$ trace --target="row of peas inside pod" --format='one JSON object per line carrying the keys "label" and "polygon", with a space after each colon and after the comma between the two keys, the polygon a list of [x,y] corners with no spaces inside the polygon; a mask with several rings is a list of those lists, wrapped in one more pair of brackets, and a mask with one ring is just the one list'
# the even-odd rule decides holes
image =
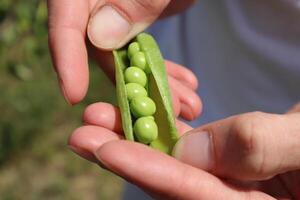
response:
{"label": "row of peas inside pod", "polygon": [[144,53],[140,50],[140,46],[137,42],[133,42],[129,44],[127,51],[127,55],[130,62],[130,66],[125,69],[124,75],[126,91],[130,107],[130,112],[134,119],[133,122],[133,128],[134,134],[137,140],[142,143],[146,144],[150,143],[156,139],[158,135],[158,128],[153,116],[156,111],[156,106],[153,100],[148,97],[147,86],[148,88],[148,76],[151,72],[151,70],[147,64],[147,62]]}

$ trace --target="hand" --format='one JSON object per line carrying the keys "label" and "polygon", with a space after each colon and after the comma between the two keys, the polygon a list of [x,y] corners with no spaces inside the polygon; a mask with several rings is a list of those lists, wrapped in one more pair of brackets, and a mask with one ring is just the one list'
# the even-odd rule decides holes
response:
{"label": "hand", "polygon": [[[110,50],[121,47],[138,33],[142,31],[154,21],[159,15],[170,15],[185,9],[192,4],[194,0],[179,1],[163,0],[105,0],[48,0],[49,26],[49,45],[54,66],[57,72],[62,92],[66,100],[70,103],[75,104],[81,101],[84,97],[87,91],[88,85],[88,54],[92,55],[107,74],[112,78],[113,76],[113,66],[111,62],[111,54],[98,49]],[[87,34],[92,44],[90,44],[86,38]]]}
{"label": "hand", "polygon": [[[193,130],[183,136],[176,145],[174,152],[174,156],[178,159],[183,162],[211,173],[241,188],[255,191],[261,191],[274,197],[279,198],[300,199],[300,131],[300,102],[287,112],[287,114],[281,115],[271,114],[256,112],[239,115],[215,122]],[[251,199],[260,199],[252,197]]]}
{"label": "hand", "polygon": [[72,149],[80,155],[94,162],[142,188],[153,197],[160,199],[255,199],[253,200],[280,198],[299,199],[300,171],[300,149],[300,104],[296,106],[285,115],[279,115],[256,112],[235,116],[209,124],[194,130],[178,120],[178,127],[181,132],[191,131],[182,137],[176,145],[174,151],[177,160],[141,144],[122,140],[120,122],[120,117],[117,109],[106,104],[99,103],[87,108],[83,119],[87,125],[76,130],[70,138],[69,143]]}

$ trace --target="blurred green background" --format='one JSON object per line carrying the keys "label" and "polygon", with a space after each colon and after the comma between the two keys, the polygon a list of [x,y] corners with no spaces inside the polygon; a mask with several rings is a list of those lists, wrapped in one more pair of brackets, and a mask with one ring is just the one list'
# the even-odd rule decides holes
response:
{"label": "blurred green background", "polygon": [[85,106],[96,101],[114,102],[114,88],[102,72],[91,63],[90,72],[91,76],[89,92],[84,102],[79,105],[72,107],[65,102],[60,94],[54,71],[52,67],[47,45],[47,18],[46,1],[34,0],[0,0],[0,109],[1,113],[0,122],[0,196],[1,200],[27,199],[31,200],[48,199],[105,199],[121,199],[123,181],[119,178],[80,158],[70,151],[66,144],[69,134],[81,124],[81,114]]}

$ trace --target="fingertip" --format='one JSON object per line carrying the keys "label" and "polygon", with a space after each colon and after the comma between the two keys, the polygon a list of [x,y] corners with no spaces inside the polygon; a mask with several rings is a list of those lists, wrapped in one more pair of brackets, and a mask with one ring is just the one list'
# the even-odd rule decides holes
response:
{"label": "fingertip", "polygon": [[82,140],[82,138],[86,138],[84,136],[86,127],[82,127],[75,129],[68,139],[68,145],[71,150],[78,155],[90,161],[95,162],[96,162],[96,159],[91,151],[95,147],[91,146],[90,145],[90,141]]}
{"label": "fingertip", "polygon": [[71,149],[76,153],[82,157],[92,161],[95,161],[94,153],[100,146],[109,141],[116,140],[120,139],[120,137],[116,134],[102,127],[92,126],[82,126],[73,131],[68,140],[68,144]]}
{"label": "fingertip", "polygon": [[76,103],[71,102],[68,94],[66,90],[64,85],[63,84],[61,79],[59,78],[58,77],[59,81],[59,87],[61,92],[63,96],[65,101],[70,105],[74,105]]}
{"label": "fingertip", "polygon": [[176,91],[172,90],[171,92],[172,98],[173,108],[175,116],[176,117],[178,117],[180,113],[180,108],[181,110],[180,105],[180,103],[178,95],[177,96]]}
{"label": "fingertip", "polygon": [[192,127],[185,123],[177,119],[176,122],[176,126],[179,131],[180,135],[182,135],[191,130],[192,130]]}
{"label": "fingertip", "polygon": [[122,133],[122,124],[121,115],[119,109],[111,104],[102,102],[98,102],[90,105],[86,108],[82,116],[84,123],[92,125],[100,126],[106,128],[110,130],[118,133]]}
{"label": "fingertip", "polygon": [[[114,141],[110,141],[102,145],[95,151],[95,154],[98,158],[99,156],[101,160],[105,160],[107,161],[111,159],[112,158],[122,158],[127,157],[124,155],[134,155],[133,157],[136,155],[141,155],[146,151],[150,150],[149,146],[145,145],[141,143],[131,141],[127,140],[112,140]],[[121,151],[124,156],[123,157],[117,156]]]}
{"label": "fingertip", "polygon": [[201,114],[202,110],[202,102],[199,96],[192,90],[186,86],[184,85],[174,78],[170,76],[168,76],[168,80],[173,92],[174,93],[178,94],[178,98],[180,102],[180,115],[184,118],[188,120],[193,120],[199,116]]}
{"label": "fingertip", "polygon": [[200,98],[196,95],[193,96],[195,97],[187,98],[186,97],[186,102],[181,102],[181,106],[180,115],[185,119],[191,121],[197,118],[202,112],[202,102]]}
{"label": "fingertip", "polygon": [[195,101],[194,104],[193,108],[195,109],[193,109],[194,119],[195,119],[201,115],[203,108],[203,106],[202,101],[198,95],[196,95],[196,97],[194,101]]}
{"label": "fingertip", "polygon": [[165,60],[166,65],[167,69],[167,72],[176,79],[189,88],[195,91],[196,90],[197,90],[199,83],[198,85],[198,80],[195,74],[189,69],[185,67],[168,60]]}
{"label": "fingertip", "polygon": [[66,100],[66,102],[72,105],[75,105],[79,103],[83,100],[86,95],[88,86],[84,84],[79,87],[75,89],[74,87],[70,86],[61,85],[60,87],[65,100]]}
{"label": "fingertip", "polygon": [[138,162],[139,163],[144,159],[143,155],[145,155],[145,148],[147,149],[149,148],[145,145],[138,143],[125,140],[116,140],[114,141],[110,141],[106,143],[101,146],[95,151],[94,155],[100,162],[102,164],[107,168],[111,170],[115,173],[125,178],[132,176],[136,176],[133,175]]}
{"label": "fingertip", "polygon": [[68,145],[75,149],[82,149],[86,150],[91,153],[95,151],[100,145],[98,142],[100,141],[96,139],[94,139],[98,137],[97,133],[94,131],[92,126],[83,126],[74,130],[72,134],[70,136],[68,140]]}
{"label": "fingertip", "polygon": [[202,101],[199,96],[195,93],[194,92],[194,97],[189,99],[188,101],[192,111],[193,115],[193,120],[197,118],[202,112],[203,106]]}
{"label": "fingertip", "polygon": [[61,90],[65,98],[69,103],[73,105],[80,102],[85,96],[88,88],[89,74],[87,57],[87,53],[84,39],[82,34],[79,30],[69,29],[62,27],[57,28],[52,28],[49,32],[50,48],[53,62],[58,78]]}
{"label": "fingertip", "polygon": [[61,88],[61,89],[66,100],[68,102],[72,105],[73,105],[77,104],[83,100],[86,95],[88,88],[88,84],[89,76],[87,67],[85,68],[81,68],[81,66],[75,67],[74,65],[74,69],[66,70],[60,74],[62,77],[60,82]]}

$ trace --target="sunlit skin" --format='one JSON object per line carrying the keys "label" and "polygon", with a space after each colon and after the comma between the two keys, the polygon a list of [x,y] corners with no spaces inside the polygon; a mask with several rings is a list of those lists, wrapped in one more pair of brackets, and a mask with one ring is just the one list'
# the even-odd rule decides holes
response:
{"label": "sunlit skin", "polygon": [[[273,199],[273,197],[282,197],[300,199],[299,189],[300,181],[299,169],[300,129],[300,122],[299,106],[293,107],[288,114],[280,115],[261,113],[251,113],[235,116],[206,125],[198,128],[198,130],[207,130],[214,139],[216,155],[229,154],[231,159],[216,156],[214,162],[218,164],[205,169],[194,167],[185,156],[177,160],[167,155],[154,150],[144,145],[123,140],[121,121],[118,108],[106,103],[95,103],[86,108],[83,117],[85,125],[75,130],[69,140],[69,144],[73,151],[85,158],[96,163],[135,184],[154,197],[160,199]],[[113,65],[110,54],[94,47],[100,45],[95,43],[96,39],[90,31],[93,27],[89,22],[93,22],[93,15],[105,2],[120,8],[134,25],[137,21],[142,22],[141,31],[160,16],[165,16],[179,12],[188,7],[194,1],[174,1],[168,6],[169,1],[151,1],[151,9],[141,9],[139,8],[149,1],[125,1],[112,0],[106,1],[88,0],[48,0],[49,20],[49,42],[53,63],[59,78],[60,85],[64,96],[70,104],[76,104],[84,98],[88,87],[88,56],[92,56],[104,68],[102,68],[113,81]],[[185,67],[166,61],[169,82],[173,100],[173,106],[176,116],[180,116],[188,120],[194,119],[200,115],[202,108],[201,101],[195,91],[198,86],[197,78]],[[178,119],[177,123],[179,131],[183,134],[193,129]],[[229,138],[235,138],[232,142],[235,151],[230,151],[225,148]],[[239,167],[239,173],[233,173],[237,163],[248,163]],[[246,149],[249,156],[241,156],[236,152],[241,152]],[[264,162],[254,159],[248,159],[254,156],[262,157]],[[191,158],[201,156],[201,152],[195,152]],[[255,124],[256,131],[252,132],[250,124]],[[277,148],[276,154],[265,154]],[[240,180],[252,182],[246,184]],[[91,44],[87,39],[87,35],[91,40]],[[183,135],[182,140],[189,135]],[[284,133],[284,139],[280,139]],[[274,163],[282,164],[274,166]],[[293,146],[287,145],[292,142]],[[246,139],[250,136],[251,140]]]}
{"label": "sunlit skin", "polygon": [[[141,32],[163,13],[163,15],[171,15],[184,9],[192,4],[195,0],[177,1],[164,0],[148,1],[137,1],[133,0],[129,1],[107,0],[48,0],[49,38],[49,43],[53,64],[58,75],[61,89],[66,100],[71,104],[79,103],[85,96],[88,88],[89,77],[88,72],[88,56],[92,57],[102,66],[102,70],[113,80],[114,70],[110,52],[102,51],[96,48],[97,44],[92,45],[87,39],[87,35],[92,35],[89,30],[93,27],[88,23],[92,21],[92,17],[99,8],[105,4],[112,5],[119,10],[122,10],[123,14],[129,18],[131,24],[144,24],[139,26]],[[142,6],[148,3],[152,9],[146,9]],[[184,112],[189,113],[186,109]]]}
{"label": "sunlit skin", "polygon": [[[154,197],[161,199],[261,199],[283,198],[292,199],[299,199],[299,192],[298,188],[300,181],[299,165],[297,165],[297,152],[293,154],[294,147],[284,149],[285,143],[279,136],[280,141],[264,140],[259,142],[260,138],[256,133],[253,140],[265,147],[264,151],[260,151],[253,149],[253,153],[257,151],[257,156],[275,148],[279,151],[274,155],[266,158],[263,163],[246,159],[252,156],[240,157],[238,153],[248,148],[248,143],[239,143],[233,144],[236,148],[234,153],[230,152],[225,152],[230,149],[220,150],[219,154],[229,154],[232,158],[228,159],[224,158],[218,169],[209,169],[203,170],[184,163],[186,158],[182,157],[180,161],[143,145],[123,140],[122,131],[120,131],[120,114],[118,109],[107,103],[95,103],[88,107],[83,117],[86,125],[79,128],[74,131],[70,138],[69,143],[74,151],[81,156],[88,159],[113,172],[127,180],[137,185]],[[280,127],[289,131],[283,127],[293,126],[290,131],[300,130],[299,124],[295,125],[300,116],[299,107],[286,115],[278,115],[262,113],[252,113],[240,115],[206,125],[199,128],[207,130],[215,130],[214,134],[215,140],[219,140],[215,147],[217,149],[226,144],[229,135],[235,135],[242,140],[248,133],[246,128],[239,132],[228,132],[232,126],[238,122],[241,127],[247,127],[248,121],[255,121],[257,118],[262,121],[260,135],[263,134],[267,137],[275,137],[283,133],[278,131]],[[177,126],[181,134],[193,130],[188,125],[178,120]],[[237,163],[246,163],[251,167],[250,171],[245,165],[239,168],[240,173],[236,174],[234,168],[238,167]],[[294,161],[285,163],[281,159],[288,155],[295,158]],[[282,168],[273,166],[270,164],[282,162]],[[296,132],[286,132],[286,140],[289,140],[288,135],[292,135]],[[192,156],[201,156],[201,152],[196,153]],[[261,167],[263,171],[256,171],[255,169]],[[111,118],[111,120],[103,120],[100,118]],[[217,129],[222,126],[223,131]],[[227,179],[219,178],[221,175]],[[291,141],[296,139],[292,136]],[[275,130],[269,129],[273,126]],[[298,138],[298,148],[300,145]]]}

